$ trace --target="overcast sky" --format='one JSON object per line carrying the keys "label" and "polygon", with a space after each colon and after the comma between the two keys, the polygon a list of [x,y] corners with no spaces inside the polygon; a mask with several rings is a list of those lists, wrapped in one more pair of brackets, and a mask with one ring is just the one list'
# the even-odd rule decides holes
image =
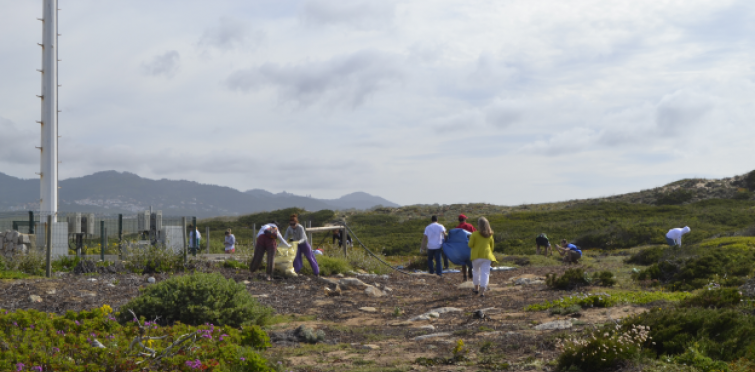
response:
{"label": "overcast sky", "polygon": [[[104,170],[130,171],[149,178],[185,179],[243,189],[257,188],[330,198],[361,190],[401,204],[484,202],[509,205],[612,195],[654,187],[686,177],[724,178],[755,169],[755,54],[755,1],[640,0],[494,0],[490,1],[440,0],[426,1],[362,0],[144,1],[59,0],[60,61],[60,179],[76,177]],[[0,172],[29,179],[39,172],[39,104],[41,55],[42,0],[0,0]]]}

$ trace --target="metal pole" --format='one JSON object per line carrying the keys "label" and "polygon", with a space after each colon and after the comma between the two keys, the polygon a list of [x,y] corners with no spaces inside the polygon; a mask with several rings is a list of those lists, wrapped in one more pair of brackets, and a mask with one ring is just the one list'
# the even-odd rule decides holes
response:
{"label": "metal pole", "polygon": [[29,235],[34,234],[34,213],[33,211],[29,211],[29,226],[28,233],[31,234]]}
{"label": "metal pole", "polygon": [[187,232],[186,217],[182,217],[183,246],[184,262],[185,264],[188,260],[187,255]]}
{"label": "metal pole", "polygon": [[196,221],[196,217],[192,217],[192,225],[195,232],[194,246],[192,250],[192,255],[196,257],[198,251],[200,247],[200,240],[198,234],[199,233],[198,228]]}
{"label": "metal pole", "polygon": [[103,219],[100,224],[101,242],[101,260],[104,261],[105,249],[107,245],[107,238],[105,225],[105,221]]}
{"label": "metal pole", "polygon": [[346,241],[347,243],[346,234],[346,230],[347,229],[343,228],[339,231],[341,231],[341,241],[344,257],[347,257],[347,252]]}
{"label": "metal pole", "polygon": [[118,218],[118,236],[117,234],[118,240],[118,245],[119,259],[122,259],[122,240],[123,220],[123,215],[119,213]]}
{"label": "metal pole", "polygon": [[44,215],[48,213],[53,216],[53,222],[57,221],[58,195],[58,102],[57,98],[58,88],[58,35],[57,0],[43,0],[43,54],[41,71],[42,75],[41,110],[41,123],[40,194],[41,203],[40,209]]}
{"label": "metal pole", "polygon": [[210,254],[210,230],[209,226],[207,227],[206,228],[206,235],[207,245],[206,243],[207,249],[207,254]]}
{"label": "metal pole", "polygon": [[51,249],[52,237],[51,239],[52,231],[52,227],[53,215],[47,215],[46,231],[45,235],[46,245],[46,277],[51,278]]}
{"label": "metal pole", "polygon": [[[313,241],[313,236],[311,232],[309,234],[309,242],[310,246],[312,245]],[[310,219],[308,222],[308,229],[312,227],[312,222]]]}

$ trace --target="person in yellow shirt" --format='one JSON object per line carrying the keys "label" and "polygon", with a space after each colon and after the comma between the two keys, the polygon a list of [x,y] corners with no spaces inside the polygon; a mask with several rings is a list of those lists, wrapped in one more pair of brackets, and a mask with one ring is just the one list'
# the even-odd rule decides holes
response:
{"label": "person in yellow shirt", "polygon": [[489,221],[484,217],[478,218],[478,230],[470,236],[468,245],[471,250],[470,259],[473,265],[473,283],[475,286],[474,292],[483,298],[485,290],[488,288],[491,263],[496,261],[495,257],[493,254],[494,244],[493,233]]}

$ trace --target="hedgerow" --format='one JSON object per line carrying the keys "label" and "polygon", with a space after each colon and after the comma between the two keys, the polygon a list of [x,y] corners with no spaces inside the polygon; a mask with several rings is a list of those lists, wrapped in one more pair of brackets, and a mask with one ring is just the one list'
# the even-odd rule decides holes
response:
{"label": "hedgerow", "polygon": [[142,319],[121,324],[117,322],[109,306],[105,305],[92,311],[68,312],[63,316],[31,310],[20,310],[13,312],[0,309],[0,371],[132,371],[155,370],[186,371],[274,371],[273,366],[255,351],[271,346],[267,335],[257,326],[239,328],[209,324],[195,327],[179,323],[166,327]]}

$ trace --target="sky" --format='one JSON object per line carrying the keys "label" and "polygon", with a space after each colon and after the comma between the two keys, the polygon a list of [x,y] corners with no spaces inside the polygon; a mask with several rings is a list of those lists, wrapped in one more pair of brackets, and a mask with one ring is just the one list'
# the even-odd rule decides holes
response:
{"label": "sky", "polygon": [[[744,0],[569,0],[480,0],[360,0],[146,1],[59,0],[59,89],[60,180],[106,170],[128,171],[150,179],[182,179],[246,190],[256,188],[329,199],[360,190],[402,204],[445,204],[478,202],[513,205],[606,196],[647,189],[688,177],[723,178],[754,170],[755,124],[755,2]],[[0,0],[0,173],[32,179],[39,170],[40,114],[41,66],[42,0]]]}

